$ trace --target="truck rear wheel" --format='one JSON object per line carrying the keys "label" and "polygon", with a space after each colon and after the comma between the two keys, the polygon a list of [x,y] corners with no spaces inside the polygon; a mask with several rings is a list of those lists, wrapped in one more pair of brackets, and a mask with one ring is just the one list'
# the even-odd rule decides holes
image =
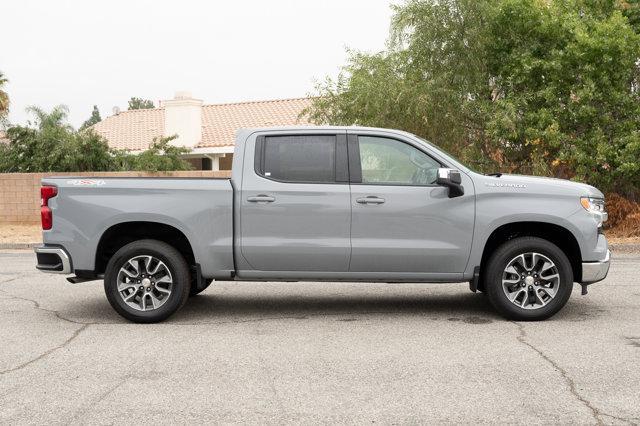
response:
{"label": "truck rear wheel", "polygon": [[122,316],[131,321],[141,323],[154,323],[166,319],[183,306],[189,296],[190,284],[190,274],[188,266],[183,256],[173,247],[163,242],[155,240],[140,240],[128,244],[117,251],[108,262],[105,273],[104,286],[107,298],[112,307]]}
{"label": "truck rear wheel", "polygon": [[570,262],[564,253],[557,246],[546,240],[534,237],[520,237],[508,241],[499,247],[490,258],[485,269],[484,280],[485,291],[490,302],[500,314],[509,319],[521,321],[533,321],[546,319],[554,315],[567,303],[573,289],[573,274]]}

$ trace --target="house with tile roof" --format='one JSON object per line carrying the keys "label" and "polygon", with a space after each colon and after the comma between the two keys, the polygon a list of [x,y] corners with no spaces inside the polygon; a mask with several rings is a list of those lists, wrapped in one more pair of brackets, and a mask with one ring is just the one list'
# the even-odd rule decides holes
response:
{"label": "house with tile roof", "polygon": [[173,144],[190,148],[191,152],[184,157],[198,170],[230,170],[234,147],[235,135],[238,129],[247,127],[290,126],[311,124],[300,114],[312,101],[307,98],[287,99],[219,104],[203,104],[202,100],[193,98],[189,92],[178,92],[173,99],[161,101],[158,108],[117,112],[94,125],[92,129],[106,139],[110,147],[137,152],[145,151],[155,138],[178,135]]}

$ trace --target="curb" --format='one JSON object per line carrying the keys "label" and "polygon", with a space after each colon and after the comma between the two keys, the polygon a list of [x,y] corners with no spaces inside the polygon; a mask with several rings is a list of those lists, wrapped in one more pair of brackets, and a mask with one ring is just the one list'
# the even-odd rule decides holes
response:
{"label": "curb", "polygon": [[5,249],[31,250],[35,247],[43,244],[39,242],[37,243],[0,243],[0,250]]}
{"label": "curb", "polygon": [[628,252],[640,252],[640,243],[620,243],[618,244],[612,244],[609,246],[612,252],[623,252],[621,253]]}

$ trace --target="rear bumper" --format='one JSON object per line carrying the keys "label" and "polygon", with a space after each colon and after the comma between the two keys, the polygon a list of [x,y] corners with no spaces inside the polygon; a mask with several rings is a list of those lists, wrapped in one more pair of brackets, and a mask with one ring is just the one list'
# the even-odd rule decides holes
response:
{"label": "rear bumper", "polygon": [[582,277],[581,284],[589,284],[597,282],[605,279],[608,273],[610,265],[610,252],[611,251],[607,250],[605,259],[601,261],[593,262],[586,262],[582,263]]}
{"label": "rear bumper", "polygon": [[43,245],[33,248],[36,254],[37,260],[36,268],[42,272],[64,274],[72,274],[71,259],[66,251],[62,247],[48,246]]}

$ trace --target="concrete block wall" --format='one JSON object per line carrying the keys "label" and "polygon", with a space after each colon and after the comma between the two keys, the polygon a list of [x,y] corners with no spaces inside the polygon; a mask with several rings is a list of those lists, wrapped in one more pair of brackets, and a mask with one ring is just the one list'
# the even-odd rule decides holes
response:
{"label": "concrete block wall", "polygon": [[40,222],[40,182],[43,177],[60,176],[120,177],[165,177],[169,176],[178,177],[230,177],[230,171],[177,171],[175,172],[161,172],[157,173],[141,172],[103,172],[77,173],[16,173],[0,174],[0,224],[25,224],[36,223]]}

